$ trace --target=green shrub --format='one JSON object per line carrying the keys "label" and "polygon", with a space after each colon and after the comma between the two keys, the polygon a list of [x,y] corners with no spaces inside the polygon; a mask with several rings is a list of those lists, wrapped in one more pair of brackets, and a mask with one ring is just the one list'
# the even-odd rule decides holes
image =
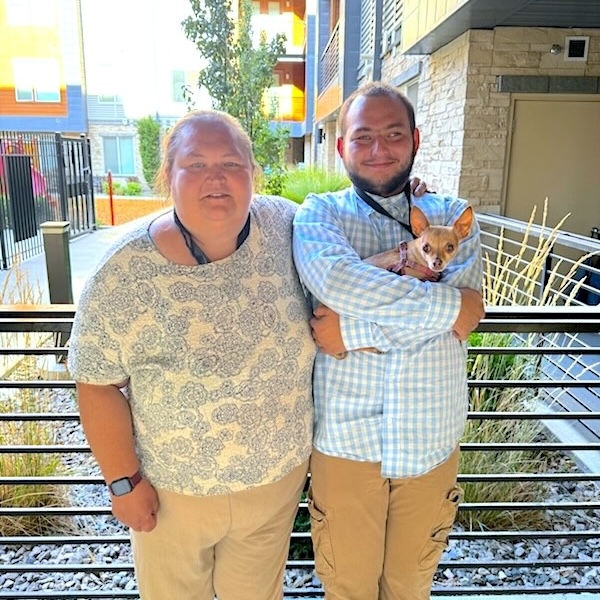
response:
{"label": "green shrub", "polygon": [[142,186],[140,182],[134,181],[128,181],[125,185],[123,191],[123,195],[130,196],[140,196],[142,191]]}
{"label": "green shrub", "polygon": [[307,195],[312,192],[317,193],[338,191],[349,186],[350,182],[348,178],[344,173],[334,172],[330,172],[323,169],[312,167],[304,169],[295,169],[288,171],[282,186],[281,195],[297,203],[302,203]]}
{"label": "green shrub", "polygon": [[[160,165],[160,138],[161,126],[151,115],[137,120],[136,124],[139,140],[139,148],[143,171],[147,184],[152,188]],[[132,196],[138,194],[128,194]]]}

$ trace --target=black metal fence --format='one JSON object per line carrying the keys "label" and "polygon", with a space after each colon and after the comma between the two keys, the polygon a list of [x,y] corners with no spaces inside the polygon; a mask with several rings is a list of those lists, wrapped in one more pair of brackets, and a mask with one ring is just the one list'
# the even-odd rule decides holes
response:
{"label": "black metal fence", "polygon": [[26,259],[43,252],[43,244],[39,226],[44,221],[69,221],[71,238],[95,228],[95,216],[89,139],[83,135],[77,138],[64,136],[57,133],[0,132],[0,268],[7,269],[20,259]]}
{"label": "black metal fence", "polygon": [[[476,434],[461,443],[463,458],[491,457],[486,467],[471,467],[478,461],[467,461],[459,476],[461,485],[472,488],[459,512],[460,521],[451,534],[450,547],[442,559],[436,579],[433,595],[458,595],[541,594],[575,592],[600,593],[600,496],[597,485],[600,480],[600,442],[593,436],[581,439],[551,427],[557,423],[568,429],[582,422],[600,422],[600,405],[567,413],[555,409],[551,394],[566,390],[598,393],[600,386],[600,314],[592,307],[535,307],[490,308],[479,327],[480,343],[469,347],[472,405],[468,420]],[[98,489],[103,479],[89,469],[53,477],[3,471],[0,481],[5,500],[0,505],[0,519],[43,516],[68,519],[73,530],[32,536],[24,532],[0,536],[0,555],[7,558],[0,566],[0,580],[11,580],[10,588],[0,588],[0,599],[137,598],[126,531],[103,530],[97,523],[110,517],[110,507],[82,501],[68,491],[83,487]],[[56,440],[56,432],[78,427],[78,413],[52,404],[54,394],[72,395],[75,383],[52,376],[52,369],[24,371],[16,366],[26,359],[63,355],[65,350],[53,344],[52,333],[70,331],[74,310],[73,306],[24,311],[4,307],[0,312],[0,331],[4,338],[0,355],[16,363],[0,380],[0,406],[7,406],[11,394],[26,390],[46,394],[50,401],[40,409],[30,403],[20,409],[0,410],[1,431],[10,424],[36,423],[49,432],[48,441],[11,441],[0,434],[0,460],[13,456],[57,456],[68,465],[74,456],[90,456],[87,444]],[[313,561],[306,551],[309,535],[305,528],[297,527],[293,533],[287,572],[305,572],[304,586],[286,586],[285,598],[323,597],[322,590],[312,578]],[[62,506],[20,507],[10,506],[11,490],[25,490],[49,484],[68,490]],[[546,372],[542,362],[551,355],[588,365],[574,378]],[[475,361],[492,356],[513,366],[518,357],[522,370],[478,370]],[[572,335],[589,335],[589,345],[561,343],[559,338]],[[481,513],[502,517],[497,527],[478,525]],[[508,469],[505,458],[517,455],[528,457],[521,463],[529,468]],[[534,438],[519,434],[522,424],[540,423]],[[495,394],[509,390],[518,398],[514,404],[504,405]],[[534,525],[524,525],[518,518],[525,514],[538,515]],[[489,485],[503,485],[500,500],[491,495]],[[496,436],[477,438],[479,431],[490,425]],[[81,589],[68,586],[89,577],[91,582]],[[306,504],[300,503],[299,515],[306,517]],[[538,486],[524,495],[527,486]],[[45,347],[39,346],[45,333]],[[131,585],[122,585],[129,576]]]}

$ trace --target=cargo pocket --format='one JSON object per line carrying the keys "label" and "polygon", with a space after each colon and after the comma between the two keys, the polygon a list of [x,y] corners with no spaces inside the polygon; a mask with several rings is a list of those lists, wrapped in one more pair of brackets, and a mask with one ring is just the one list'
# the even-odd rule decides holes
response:
{"label": "cargo pocket", "polygon": [[443,551],[447,548],[449,536],[454,523],[459,505],[463,498],[463,491],[459,486],[455,486],[450,490],[441,506],[437,522],[432,531],[431,535],[422,552],[419,558],[420,565],[425,569],[432,568],[436,568],[441,558]]}
{"label": "cargo pocket", "polygon": [[308,489],[307,502],[311,525],[311,533],[315,558],[315,569],[318,576],[322,583],[325,584],[332,581],[334,577],[334,566],[333,553],[326,511],[322,510],[316,505],[312,495],[312,489]]}

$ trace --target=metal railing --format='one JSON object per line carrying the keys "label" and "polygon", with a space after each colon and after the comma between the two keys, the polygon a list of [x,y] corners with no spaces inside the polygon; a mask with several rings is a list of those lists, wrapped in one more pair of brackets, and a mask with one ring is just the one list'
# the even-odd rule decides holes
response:
{"label": "metal railing", "polygon": [[[482,213],[477,213],[477,219],[481,227],[482,250],[492,271],[504,262],[506,269],[500,274],[508,280],[503,289],[517,290],[520,295],[513,299],[510,303],[529,304],[541,299],[544,294],[553,295],[557,304],[572,303],[576,305],[598,305],[600,301],[600,241],[597,227],[593,227],[589,237],[527,223],[506,217]],[[540,273],[540,279],[531,287],[522,285],[532,259],[536,259],[536,252],[544,261],[544,266]],[[548,247],[548,252],[538,252],[544,245]]]}
{"label": "metal railing", "polygon": [[[474,585],[481,572],[503,573],[510,583],[510,573],[549,569],[557,572],[566,568],[581,573],[600,565],[600,556],[580,552],[578,556],[529,555],[509,554],[469,558],[465,549],[474,544],[503,543],[513,548],[525,548],[541,540],[561,548],[578,541],[582,544],[600,543],[600,498],[597,487],[600,471],[577,459],[581,454],[600,456],[600,444],[596,438],[577,440],[556,436],[548,426],[542,439],[529,440],[465,441],[461,444],[463,455],[531,453],[564,459],[569,467],[547,470],[541,466],[529,472],[460,472],[459,480],[463,486],[498,484],[522,486],[528,483],[557,486],[568,490],[577,485],[593,486],[587,497],[550,498],[543,496],[521,500],[491,501],[466,501],[460,508],[459,515],[476,515],[481,512],[511,514],[539,512],[548,526],[541,528],[503,527],[497,531],[457,526],[451,534],[450,550],[442,557],[433,595],[562,593],[571,591],[600,592],[600,581],[581,585],[555,578],[545,585],[512,585],[498,575],[499,584]],[[479,379],[470,375],[470,390],[527,390],[529,401],[509,410],[471,410],[469,422],[498,424],[533,422],[569,424],[599,422],[600,407],[566,413],[555,410],[550,392],[558,390],[578,390],[598,394],[600,383],[599,350],[600,314],[592,307],[513,307],[490,308],[477,331],[498,343],[469,347],[470,359],[480,356],[522,356],[539,365],[520,379]],[[0,556],[41,545],[55,549],[58,556],[63,548],[84,548],[88,561],[63,562],[59,559],[5,561],[0,567],[0,574],[14,582],[15,590],[0,589],[0,599],[138,598],[135,588],[116,588],[112,582],[117,573],[131,576],[133,568],[129,553],[129,539],[125,530],[103,534],[80,524],[87,519],[109,519],[109,506],[77,505],[66,492],[64,506],[16,507],[6,501],[18,487],[50,485],[69,490],[77,486],[103,486],[101,476],[88,472],[47,477],[3,471],[0,480],[4,500],[0,506],[0,520],[39,516],[67,519],[74,531],[42,535],[12,534],[0,537]],[[77,410],[52,409],[51,401],[42,408],[5,409],[11,396],[21,391],[46,394],[50,401],[55,394],[73,394],[74,381],[58,378],[52,368],[53,360],[40,368],[38,362],[44,357],[64,356],[66,350],[54,343],[58,333],[69,333],[74,313],[74,306],[60,305],[21,310],[10,307],[0,307],[1,355],[14,364],[0,382],[0,420],[3,430],[10,424],[36,423],[49,432],[48,440],[53,440],[59,429],[78,426]],[[15,442],[0,434],[0,459],[13,456],[90,456],[87,444],[68,441]],[[557,355],[586,362],[586,370],[576,378],[548,376],[540,367],[544,358]],[[47,585],[35,591],[16,588],[21,578],[46,582],[74,575],[95,577],[93,585],[85,591]],[[309,540],[309,532],[294,530],[287,570],[313,570],[314,564],[310,556],[302,558]],[[593,343],[580,346],[560,345],[551,335],[587,334]],[[323,597],[321,588],[313,586],[286,588],[285,597]],[[116,557],[98,551],[108,545],[117,545]],[[36,367],[28,371],[18,368],[27,359],[35,361]],[[306,503],[300,502],[299,514],[306,515]],[[564,526],[557,529],[555,517],[558,513]],[[581,515],[588,526],[582,528],[576,516]],[[450,571],[456,575],[449,581],[447,575]],[[553,465],[564,463],[551,459]]]}
{"label": "metal railing", "polygon": [[39,225],[45,221],[68,221],[70,225],[70,235],[74,237],[95,228],[95,216],[89,139],[84,136],[68,137],[60,134],[0,131],[0,268],[8,269],[19,259],[25,259],[43,253],[43,245]]}

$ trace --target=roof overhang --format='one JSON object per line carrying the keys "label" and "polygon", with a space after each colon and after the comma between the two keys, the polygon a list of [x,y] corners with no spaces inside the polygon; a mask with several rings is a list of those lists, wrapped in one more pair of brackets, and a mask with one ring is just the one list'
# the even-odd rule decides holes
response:
{"label": "roof overhang", "polygon": [[470,29],[492,29],[496,27],[546,27],[569,28],[600,28],[600,0],[469,0],[435,28],[403,52],[407,54],[431,54],[440,48]]}

